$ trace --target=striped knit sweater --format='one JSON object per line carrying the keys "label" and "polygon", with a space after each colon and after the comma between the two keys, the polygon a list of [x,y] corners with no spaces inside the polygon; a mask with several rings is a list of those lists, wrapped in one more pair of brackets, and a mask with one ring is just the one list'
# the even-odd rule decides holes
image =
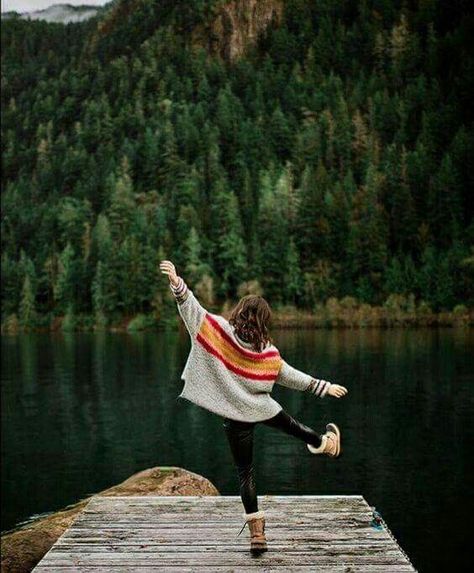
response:
{"label": "striped knit sweater", "polygon": [[325,396],[330,386],[329,382],[315,378],[292,367],[282,358],[277,348],[269,342],[262,352],[253,351],[251,344],[239,338],[234,329],[224,317],[209,312],[202,306],[181,277],[176,287],[170,282],[170,288],[176,300],[179,313],[191,338],[191,350],[181,376],[185,383],[182,391],[179,396],[216,414],[232,419],[251,422],[261,421],[275,416],[282,408],[270,395],[274,383],[298,390],[310,392],[319,397]]}

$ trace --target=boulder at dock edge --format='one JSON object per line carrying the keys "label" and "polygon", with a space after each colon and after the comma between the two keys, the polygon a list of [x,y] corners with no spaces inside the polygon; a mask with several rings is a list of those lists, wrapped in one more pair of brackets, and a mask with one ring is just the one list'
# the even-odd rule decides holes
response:
{"label": "boulder at dock edge", "polygon": [[[82,500],[61,510],[39,518],[16,529],[2,535],[1,546],[1,573],[25,573],[30,572],[88,503],[92,495]],[[177,467],[154,467],[136,473],[120,484],[99,492],[98,495],[105,496],[154,495],[220,495],[218,491],[210,481],[199,475]]]}

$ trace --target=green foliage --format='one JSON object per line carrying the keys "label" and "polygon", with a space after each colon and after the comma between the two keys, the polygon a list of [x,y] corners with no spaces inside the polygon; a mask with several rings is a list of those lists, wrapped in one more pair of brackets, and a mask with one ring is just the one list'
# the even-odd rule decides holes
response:
{"label": "green foliage", "polygon": [[467,314],[468,310],[466,306],[462,304],[459,304],[455,306],[453,310],[453,314],[457,316],[463,316]]}
{"label": "green foliage", "polygon": [[[265,296],[277,304],[281,302],[287,286],[287,275],[289,271],[288,267],[290,229],[294,222],[296,215],[296,206],[294,202],[294,190],[287,174],[283,173],[276,182],[271,181],[270,174],[264,174],[262,181],[262,196],[260,202],[259,216],[257,220],[258,266],[257,266]],[[297,275],[299,267],[295,266],[290,272]],[[295,262],[296,251],[292,250],[293,262]],[[299,280],[293,276],[293,282]]]}
{"label": "green foliage", "polygon": [[80,316],[92,316],[97,329],[124,315],[172,322],[174,308],[158,265],[160,257],[173,260],[184,277],[213,305],[254,288],[276,304],[313,308],[330,299],[405,308],[398,297],[414,297],[420,314],[473,304],[473,135],[471,105],[473,53],[466,49],[472,24],[461,4],[377,2],[335,2],[285,1],[281,25],[269,28],[247,55],[230,64],[197,48],[196,37],[203,37],[223,1],[117,0],[93,20],[66,26],[15,19],[2,21],[2,295],[2,316],[17,316],[23,326],[38,324],[41,316],[65,316],[63,324],[80,326]]}
{"label": "green foliage", "polygon": [[185,246],[186,254],[186,259],[185,272],[190,284],[196,285],[205,275],[211,275],[211,270],[208,264],[203,261],[202,254],[202,247],[199,235],[194,226],[192,226]]}
{"label": "green foliage", "polygon": [[22,326],[28,328],[33,326],[36,318],[36,304],[35,300],[36,296],[36,275],[34,266],[32,261],[22,252],[22,256],[21,261],[23,269],[23,281],[19,309],[20,322]]}
{"label": "green foliage", "polygon": [[33,324],[35,317],[36,313],[35,308],[35,294],[32,287],[32,282],[29,275],[26,275],[24,281],[21,295],[20,310],[20,319],[23,326],[29,327]]}
{"label": "green foliage", "polygon": [[157,326],[156,319],[152,316],[141,314],[136,315],[128,324],[127,329],[130,332],[134,332],[149,329]]}
{"label": "green foliage", "polygon": [[295,306],[299,300],[303,290],[303,283],[298,252],[293,238],[291,238],[288,247],[286,266],[287,270],[285,277],[285,291],[284,289],[285,299]]}
{"label": "green foliage", "polygon": [[218,275],[221,277],[221,283],[220,294],[227,296],[235,292],[238,285],[247,274],[247,269],[246,248],[243,239],[243,233],[241,220],[236,195],[231,191],[222,190],[216,197],[214,213],[214,221],[217,232],[217,249],[215,255],[215,261]]}
{"label": "green foliage", "polygon": [[54,296],[58,309],[64,311],[72,305],[74,301],[74,290],[76,283],[74,271],[75,261],[75,253],[69,241],[59,257],[59,270],[56,283],[54,286]]}
{"label": "green foliage", "polygon": [[61,330],[64,332],[70,332],[76,329],[77,320],[73,310],[71,303],[67,308],[66,312],[61,322]]}

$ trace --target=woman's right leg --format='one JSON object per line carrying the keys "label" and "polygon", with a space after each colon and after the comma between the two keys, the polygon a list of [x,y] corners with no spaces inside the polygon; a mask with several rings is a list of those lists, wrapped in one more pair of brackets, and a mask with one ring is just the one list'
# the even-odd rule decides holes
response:
{"label": "woman's right leg", "polygon": [[262,423],[281,430],[290,435],[302,440],[306,443],[311,445],[317,448],[320,447],[322,442],[321,435],[311,428],[301,423],[283,410],[281,410],[277,415],[267,420],[264,420]]}
{"label": "woman's right leg", "polygon": [[258,511],[258,506],[256,489],[254,477],[253,456],[253,434],[255,424],[250,422],[242,422],[229,419],[225,419],[223,424],[230,446],[234,461],[237,467],[240,485],[240,494],[246,513],[250,514]]}

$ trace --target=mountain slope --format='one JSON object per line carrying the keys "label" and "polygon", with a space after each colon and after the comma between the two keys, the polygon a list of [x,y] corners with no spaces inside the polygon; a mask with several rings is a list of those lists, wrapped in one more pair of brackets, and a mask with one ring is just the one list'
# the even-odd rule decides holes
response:
{"label": "mountain slope", "polygon": [[158,2],[151,0],[124,0],[111,3],[107,14],[98,21],[97,28],[90,41],[87,51],[88,56],[98,56],[103,60],[134,52],[145,41],[150,41],[157,31],[170,26],[185,45],[191,48],[204,48],[211,56],[218,56],[229,62],[241,57],[247,50],[256,44],[261,36],[270,28],[277,27],[282,18],[283,0],[236,0],[230,1],[214,0],[205,2],[184,0],[162,0]]}
{"label": "mountain slope", "polygon": [[448,9],[437,3],[414,4],[410,9],[395,0],[342,3],[286,0],[276,21],[256,10],[254,23],[243,18],[237,42],[233,33],[225,33],[218,50],[207,33],[222,14],[235,12],[238,2],[157,2],[143,0],[113,1],[105,15],[66,27],[36,21],[6,20],[2,25],[2,313],[32,325],[57,315],[93,314],[100,323],[121,315],[140,313],[166,314],[170,298],[156,268],[159,257],[171,258],[205,301],[223,302],[250,288],[260,289],[273,304],[290,304],[314,310],[327,301],[329,318],[337,297],[344,312],[353,313],[356,304],[375,304],[416,316],[429,316],[429,310],[450,309],[473,301],[473,116],[470,104],[473,83],[472,18],[458,3]]}

